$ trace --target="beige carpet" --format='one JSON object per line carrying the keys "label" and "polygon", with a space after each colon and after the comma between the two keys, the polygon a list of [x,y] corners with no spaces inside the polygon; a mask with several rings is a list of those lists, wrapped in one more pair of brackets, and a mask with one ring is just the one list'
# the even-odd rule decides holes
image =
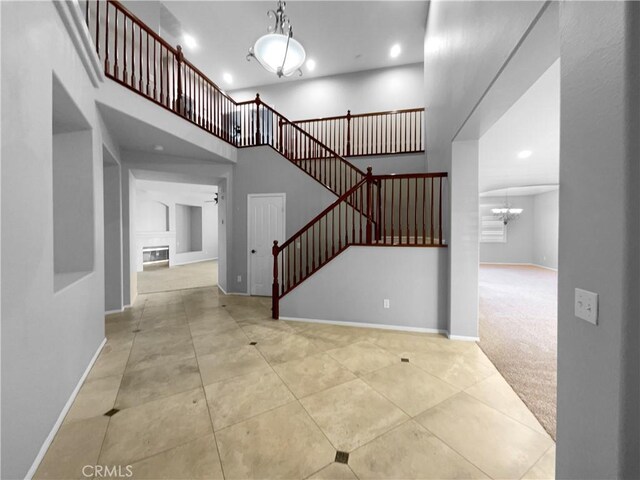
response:
{"label": "beige carpet", "polygon": [[161,266],[157,267],[155,266],[145,267],[144,272],[138,272],[137,277],[138,293],[141,294],[204,287],[217,285],[218,278],[217,276],[218,272],[217,261],[205,261],[201,262],[178,266],[171,267]]}
{"label": "beige carpet", "polygon": [[557,272],[533,266],[480,265],[480,346],[514,390],[530,409],[550,435],[555,439],[556,429],[557,338]]}

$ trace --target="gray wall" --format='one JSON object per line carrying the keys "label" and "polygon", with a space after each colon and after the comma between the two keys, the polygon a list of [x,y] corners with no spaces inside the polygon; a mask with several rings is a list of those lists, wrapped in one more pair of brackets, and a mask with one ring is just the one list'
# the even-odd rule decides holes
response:
{"label": "gray wall", "polygon": [[202,251],[203,243],[203,208],[198,206],[190,206],[190,227],[191,251]]}
{"label": "gray wall", "polygon": [[105,275],[105,311],[121,310],[122,306],[122,234],[121,211],[121,189],[120,168],[106,148],[103,148],[103,184],[104,192],[103,196],[104,202],[104,253]]}
{"label": "gray wall", "polygon": [[194,252],[202,250],[202,207],[190,205],[176,204],[176,253]]}
{"label": "gray wall", "polygon": [[228,292],[247,293],[247,195],[262,193],[286,193],[286,229],[285,234],[287,238],[297,231],[338,198],[333,193],[270,147],[265,146],[239,149],[237,165],[234,170],[232,219],[233,231],[233,248],[229,267]]}
{"label": "gray wall", "polygon": [[192,251],[192,216],[191,207],[187,205],[176,204],[176,253],[182,253]]}
{"label": "gray wall", "polygon": [[[53,2],[1,2],[0,57],[2,73],[1,96],[2,175],[1,196],[1,335],[1,478],[24,478],[73,391],[104,338],[104,282],[103,223],[102,135],[94,101],[95,90]],[[92,173],[84,182],[94,192],[87,207],[93,211],[89,227],[92,231],[93,245],[92,272],[55,294],[54,285],[52,186],[52,74],[53,70],[91,127],[91,150],[84,160]]]}
{"label": "gray wall", "polygon": [[[531,28],[540,15],[548,14],[551,22],[557,19],[557,5],[549,7],[540,2],[459,2],[431,1],[430,5],[425,38],[425,56],[424,64],[426,119],[427,161],[429,171],[446,171],[450,173],[450,206],[447,224],[452,227],[448,237],[450,244],[449,326],[453,335],[477,337],[478,190],[477,167],[477,140],[534,82],[557,58],[557,46],[551,42],[551,48],[539,48],[542,43],[553,41],[553,35],[541,35],[534,47],[528,49],[526,33],[536,33]],[[452,148],[453,142],[460,144],[455,157]],[[505,85],[501,84],[500,77],[510,79]],[[501,86],[499,94],[494,94],[497,86]],[[465,132],[464,127],[469,125],[474,127]]]}
{"label": "gray wall", "polygon": [[559,217],[559,190],[558,190],[534,196],[534,234],[533,263],[550,268],[558,269],[558,239]]}
{"label": "gray wall", "polygon": [[279,83],[233,91],[229,94],[237,101],[252,100],[259,91],[262,100],[291,120],[297,120],[330,116],[345,115],[350,108],[352,114],[420,107],[424,105],[424,99],[422,95],[423,68],[421,63],[387,68],[298,80],[294,82]]}
{"label": "gray wall", "polygon": [[93,208],[93,165],[91,161],[93,153],[91,131],[84,130],[54,134],[52,144],[52,197],[54,237],[54,269],[56,290],[60,289],[82,274],[94,270],[94,220],[95,214]]}
{"label": "gray wall", "polygon": [[[639,204],[640,98],[640,4],[635,2],[562,2],[560,12],[561,64],[560,219],[559,248],[557,478],[640,478],[640,294]],[[576,286],[599,294],[599,323],[596,327],[574,316],[574,290]]]}
{"label": "gray wall", "polygon": [[[440,288],[447,280],[447,264],[448,250],[443,248],[371,247],[356,247],[352,246],[338,256],[283,298],[280,304],[280,316],[287,317],[365,323],[437,330],[446,330],[446,291]],[[383,299],[390,299],[390,309],[383,309]]]}

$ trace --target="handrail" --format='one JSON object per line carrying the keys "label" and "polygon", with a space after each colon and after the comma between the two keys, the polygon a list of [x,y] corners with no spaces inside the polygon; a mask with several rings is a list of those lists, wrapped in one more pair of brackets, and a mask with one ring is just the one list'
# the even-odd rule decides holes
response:
{"label": "handrail", "polygon": [[[145,30],[145,32],[154,37],[158,42],[163,44],[166,48],[173,51],[173,53],[177,54],[177,50],[159,35],[149,27],[138,17],[129,10],[118,0],[107,0],[113,4],[115,8],[120,10],[124,14],[133,20]],[[87,12],[89,11],[90,1],[91,0],[87,0],[86,3]],[[95,2],[98,4],[98,1]],[[88,19],[88,12],[87,17]]]}
{"label": "handrail", "polygon": [[96,51],[104,62],[105,75],[115,81],[236,147],[268,145],[275,149],[338,196],[343,193],[364,176],[364,172],[349,162],[340,154],[266,104],[256,95],[256,99],[245,102],[237,102],[226,93],[186,58],[180,46],[173,47],[117,0],[86,0],[86,21],[96,45]]}
{"label": "handrail", "polygon": [[419,173],[397,174],[393,173],[389,174],[385,174],[375,175],[372,177],[376,180],[395,179],[421,178],[435,178],[446,177],[448,176],[447,172],[433,172],[431,173]]}
{"label": "handrail", "polygon": [[354,114],[350,112],[344,115],[321,117],[314,118],[293,120],[292,123],[297,123],[314,122],[332,120],[352,118],[359,117],[364,117],[384,115],[393,114],[408,113],[413,112],[424,112],[426,108],[422,107],[415,107],[417,108],[400,109],[385,111],[370,112]]}
{"label": "handrail", "polygon": [[412,108],[386,111],[352,114],[350,110],[345,115],[296,120],[295,124],[300,126],[345,157],[353,156],[384,155],[393,154],[416,153],[424,152],[424,108]]}
{"label": "handrail", "polygon": [[[277,319],[279,299],[351,245],[446,247],[442,234],[443,186],[447,173],[373,175],[370,167],[364,172],[343,157],[423,151],[422,129],[424,110],[420,108],[359,114],[292,122],[256,96],[254,100],[237,102],[223,91],[201,71],[185,58],[181,46],[172,47],[117,0],[86,0],[86,21],[96,45],[96,51],[103,61],[106,76],[237,148],[264,145],[271,147],[334,193],[337,199],[280,246],[274,241],[273,316]],[[279,272],[282,272],[283,288],[279,286]],[[327,123],[331,127],[318,129],[318,125]],[[311,129],[301,126],[313,124]]]}
{"label": "handrail", "polygon": [[366,177],[361,180],[348,191],[339,197],[337,200],[327,207],[315,217],[302,227],[286,241],[281,245],[279,247],[280,252],[289,245],[303,232],[307,230],[321,218],[334,208],[341,203],[346,201],[348,197],[352,194],[365,183],[368,181]]}
{"label": "handrail", "polygon": [[279,303],[282,298],[350,246],[376,246],[447,247],[443,234],[443,185],[448,176],[447,172],[400,174],[372,175],[371,167],[367,167],[367,175],[279,246],[275,240],[272,248],[273,260],[272,315],[276,320],[279,315]]}

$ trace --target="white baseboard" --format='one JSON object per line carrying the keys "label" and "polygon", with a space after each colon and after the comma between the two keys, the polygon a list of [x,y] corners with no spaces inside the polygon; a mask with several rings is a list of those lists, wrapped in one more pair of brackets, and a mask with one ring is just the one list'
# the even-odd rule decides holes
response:
{"label": "white baseboard", "polygon": [[368,328],[374,328],[388,330],[393,330],[420,333],[425,333],[446,334],[446,330],[427,328],[390,325],[386,324],[378,324],[358,322],[327,320],[280,316],[280,319],[291,321],[335,325]]}
{"label": "white baseboard", "polygon": [[42,445],[40,450],[33,463],[26,475],[24,480],[30,480],[36,472],[40,464],[56,435],[75,399],[86,378],[106,343],[107,339],[104,338],[74,389],[62,410],[52,429]]}
{"label": "white baseboard", "polygon": [[218,285],[217,285],[219,289],[223,292],[224,295],[233,296],[250,296],[250,294],[248,293],[238,292],[234,292],[228,293],[222,286]]}
{"label": "white baseboard", "polygon": [[469,336],[454,335],[447,333],[447,337],[451,340],[464,341],[476,342],[480,341],[479,337]]}
{"label": "white baseboard", "polygon": [[557,272],[559,270],[556,268],[550,267],[538,264],[530,264],[532,265],[541,268]]}
{"label": "white baseboard", "polygon": [[120,313],[124,312],[125,308],[124,305],[122,308],[118,309],[111,310],[107,311],[105,311],[105,315],[116,314],[116,313]]}
{"label": "white baseboard", "polygon": [[554,271],[558,272],[557,268],[548,267],[546,266],[534,263],[525,263],[503,262],[480,262],[480,265],[501,265],[524,266],[533,266],[537,267]]}
{"label": "white baseboard", "polygon": [[480,262],[480,265],[503,265],[524,266],[529,266],[533,265],[532,263],[528,263],[524,262],[523,263],[513,262]]}
{"label": "white baseboard", "polygon": [[218,257],[213,257],[211,258],[192,260],[178,263],[176,262],[171,263],[170,267],[180,266],[192,264],[197,263],[212,261],[218,260]]}

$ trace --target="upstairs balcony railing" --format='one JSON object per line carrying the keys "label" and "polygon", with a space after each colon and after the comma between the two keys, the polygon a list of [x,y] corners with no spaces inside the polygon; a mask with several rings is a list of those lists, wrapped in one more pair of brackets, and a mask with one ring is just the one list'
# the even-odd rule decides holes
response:
{"label": "upstairs balcony railing", "polygon": [[349,110],[345,116],[338,116],[294,121],[294,123],[309,133],[336,152],[344,157],[412,153],[424,152],[423,132],[425,108],[410,109],[358,114],[352,114]]}
{"label": "upstairs balcony railing", "polygon": [[236,147],[271,146],[296,165],[339,196],[364,177],[365,173],[347,161],[340,155],[260,100],[259,94],[253,101],[237,103],[203,73],[186,59],[180,46],[174,48],[116,0],[88,0],[85,4],[86,21],[96,46],[96,50],[104,65],[105,75],[118,83]]}

